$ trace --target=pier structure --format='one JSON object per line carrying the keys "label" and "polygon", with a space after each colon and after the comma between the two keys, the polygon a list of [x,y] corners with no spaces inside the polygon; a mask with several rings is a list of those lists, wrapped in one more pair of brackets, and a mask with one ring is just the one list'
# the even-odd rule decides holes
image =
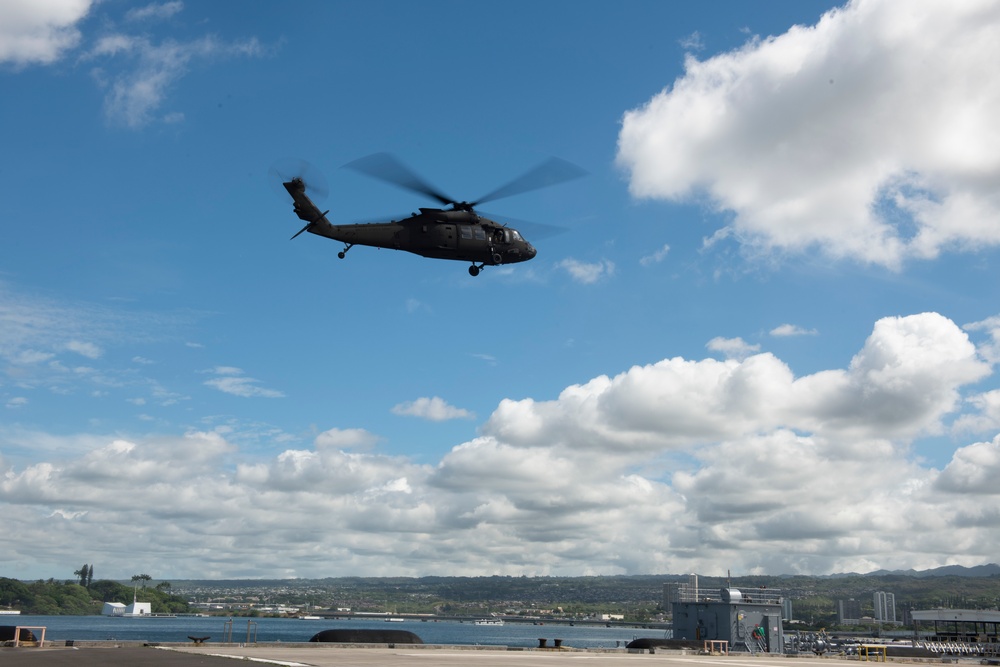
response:
{"label": "pier structure", "polygon": [[752,654],[783,653],[782,600],[779,590],[762,588],[745,590],[729,587],[714,591],[703,589],[689,589],[680,591],[679,599],[673,603],[673,639],[728,642],[730,652],[748,652]]}

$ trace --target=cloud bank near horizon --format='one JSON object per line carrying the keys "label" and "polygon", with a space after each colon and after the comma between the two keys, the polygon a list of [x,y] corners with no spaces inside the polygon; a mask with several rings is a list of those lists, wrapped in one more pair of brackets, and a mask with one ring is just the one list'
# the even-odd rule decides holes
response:
{"label": "cloud bank near horizon", "polygon": [[[455,446],[432,466],[377,452],[378,434],[338,426],[318,435],[311,447],[285,448],[278,455],[249,453],[221,432],[192,431],[180,436],[66,437],[57,455],[20,467],[0,458],[0,499],[8,508],[10,540],[0,542],[0,557],[16,570],[74,562],[84,552],[106,572],[155,571],[158,578],[464,574],[565,575],[686,572],[813,573],[981,564],[1000,550],[1000,517],[990,510],[1000,493],[990,481],[1000,476],[1000,438],[992,393],[977,394],[975,385],[994,372],[984,353],[1000,331],[992,319],[966,328],[988,334],[979,350],[964,329],[936,312],[880,319],[849,365],[798,377],[775,355],[763,351],[740,359],[668,359],[567,387],[553,400],[503,400],[480,428],[481,436]],[[923,465],[912,446],[957,430],[960,411],[976,416],[982,438],[967,438],[941,470]],[[6,430],[2,440],[45,451],[49,435]]]}

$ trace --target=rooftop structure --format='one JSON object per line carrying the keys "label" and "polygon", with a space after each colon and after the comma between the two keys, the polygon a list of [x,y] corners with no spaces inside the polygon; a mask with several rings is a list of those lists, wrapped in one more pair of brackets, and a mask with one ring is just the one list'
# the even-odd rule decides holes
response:
{"label": "rooftop structure", "polygon": [[1000,611],[993,610],[933,609],[912,612],[912,617],[917,630],[921,634],[925,633],[928,624],[933,624],[932,639],[936,641],[944,641],[978,643],[1000,643]]}

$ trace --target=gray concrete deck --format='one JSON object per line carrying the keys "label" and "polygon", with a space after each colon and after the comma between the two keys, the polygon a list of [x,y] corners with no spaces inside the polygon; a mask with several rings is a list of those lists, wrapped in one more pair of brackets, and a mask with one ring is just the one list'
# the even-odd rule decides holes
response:
{"label": "gray concrete deck", "polygon": [[[696,667],[789,667],[789,658],[785,656],[713,655],[686,655],[674,652],[628,653],[624,651],[508,649],[490,647],[446,647],[352,648],[331,645],[225,646],[207,644],[203,646],[142,647],[130,646],[118,648],[62,647],[0,649],[0,664],[4,667],[234,667],[233,659],[271,665],[322,667],[461,667],[468,665],[479,667]],[[821,659],[828,666],[832,658],[796,657],[794,663],[800,667],[815,666]]]}

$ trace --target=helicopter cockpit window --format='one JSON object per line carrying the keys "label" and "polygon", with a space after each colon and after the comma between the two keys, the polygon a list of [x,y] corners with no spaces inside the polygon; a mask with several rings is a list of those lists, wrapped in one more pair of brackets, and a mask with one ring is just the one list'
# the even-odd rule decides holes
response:
{"label": "helicopter cockpit window", "polygon": [[473,235],[472,228],[467,225],[459,225],[460,233],[460,237],[463,239],[472,239]]}
{"label": "helicopter cockpit window", "polygon": [[509,229],[511,240],[514,241],[518,241],[523,240],[518,231],[516,230],[511,229],[510,231]]}

